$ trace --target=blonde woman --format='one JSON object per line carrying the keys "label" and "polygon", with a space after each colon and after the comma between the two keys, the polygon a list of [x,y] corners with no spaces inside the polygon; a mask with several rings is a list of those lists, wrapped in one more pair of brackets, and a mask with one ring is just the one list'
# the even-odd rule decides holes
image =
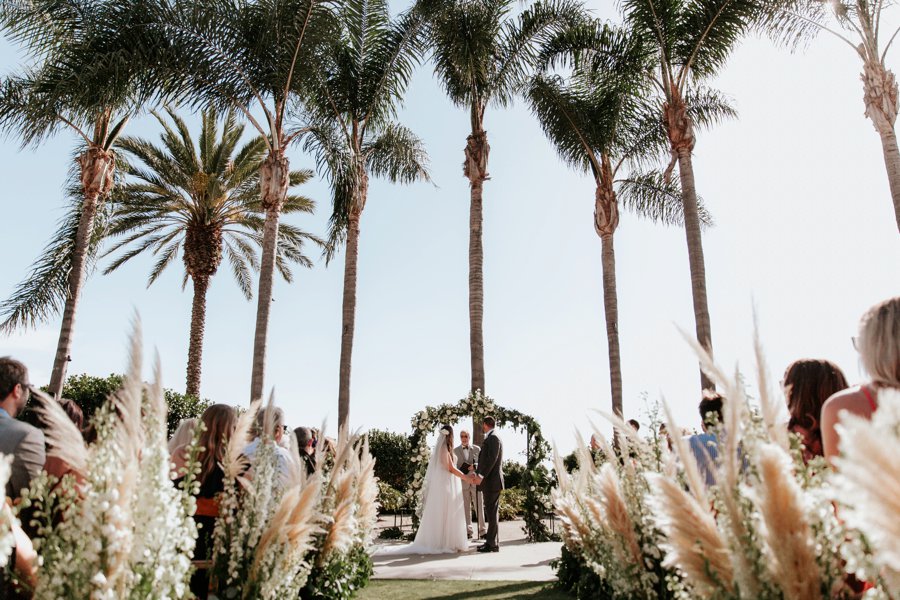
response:
{"label": "blonde woman", "polygon": [[846,411],[869,419],[878,407],[878,394],[881,389],[888,388],[900,389],[900,296],[879,303],[868,310],[860,320],[859,333],[853,342],[859,353],[863,367],[870,378],[869,382],[837,393],[830,397],[822,408],[821,419],[821,433],[825,457],[831,462],[839,453],[839,434],[835,426],[839,423],[842,412]]}

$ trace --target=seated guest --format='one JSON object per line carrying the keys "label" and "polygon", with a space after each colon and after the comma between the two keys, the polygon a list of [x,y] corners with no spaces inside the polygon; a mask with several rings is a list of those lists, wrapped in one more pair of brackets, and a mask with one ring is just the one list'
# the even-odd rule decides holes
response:
{"label": "seated guest", "polygon": [[715,429],[723,422],[723,397],[717,393],[706,391],[700,403],[699,408],[702,426],[704,433],[690,436],[688,439],[690,448],[697,462],[700,473],[704,478],[707,486],[716,485],[716,463],[718,456],[718,441]]}
{"label": "seated guest", "polygon": [[[277,407],[269,408],[261,408],[257,413],[253,430],[254,439],[242,452],[248,458],[251,468],[255,461],[255,457],[261,443],[268,442],[274,443],[274,448],[278,458],[278,470],[283,482],[288,478],[290,455],[288,451],[280,445],[284,432],[284,415],[283,410]],[[269,430],[265,431],[268,424]]]}
{"label": "seated guest", "polygon": [[306,469],[307,475],[312,475],[316,469],[316,464],[315,449],[313,445],[314,441],[311,429],[304,427],[297,427],[294,431],[300,458]]}
{"label": "seated guest", "polygon": [[[225,460],[227,445],[234,431],[237,419],[235,411],[230,405],[214,404],[206,409],[200,419],[205,429],[200,435],[198,444],[202,451],[199,457],[200,471],[198,476],[199,490],[197,497],[197,508],[194,519],[198,526],[198,537],[194,552],[194,561],[211,559],[213,544],[212,534],[218,512],[217,496],[224,490],[224,474],[220,465]],[[201,599],[207,598],[209,581],[207,569],[197,569],[192,576],[190,584],[191,592]],[[187,443],[173,452],[173,458],[179,478],[176,483],[182,479],[180,470],[186,463]]]}
{"label": "seated guest", "polygon": [[29,487],[31,480],[41,472],[45,463],[45,441],[43,433],[35,427],[15,418],[24,408],[30,396],[30,387],[27,369],[24,364],[9,357],[1,357],[0,362],[0,453],[13,456],[10,478],[6,485],[5,496],[17,499],[23,489]]}
{"label": "seated guest", "polygon": [[868,310],[860,320],[858,336],[853,339],[863,367],[870,378],[869,382],[838,392],[826,401],[821,414],[821,426],[824,455],[830,461],[839,454],[840,437],[836,428],[842,413],[846,411],[868,419],[878,409],[878,392],[888,387],[900,391],[900,296],[879,303]]}
{"label": "seated guest", "polygon": [[182,419],[179,423],[177,428],[168,442],[168,450],[170,455],[174,455],[177,449],[190,443],[193,438],[194,432],[197,422],[197,418],[190,418]]}
{"label": "seated guest", "polygon": [[799,435],[803,444],[803,456],[805,463],[817,456],[824,456],[820,423],[820,418],[822,407],[827,399],[834,394],[849,387],[841,369],[830,361],[818,359],[802,359],[794,362],[785,370],[783,386],[790,416],[788,430]]}

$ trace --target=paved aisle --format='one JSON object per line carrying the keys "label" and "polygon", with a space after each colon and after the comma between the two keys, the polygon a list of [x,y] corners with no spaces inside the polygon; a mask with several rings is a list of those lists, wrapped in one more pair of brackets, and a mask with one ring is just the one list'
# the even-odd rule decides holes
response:
{"label": "paved aisle", "polygon": [[550,566],[550,561],[560,556],[561,542],[533,544],[526,543],[519,522],[501,523],[501,550],[496,553],[479,553],[474,550],[480,542],[473,543],[469,552],[440,555],[405,555],[377,556],[373,558],[375,569],[374,579],[481,580],[551,581],[556,579],[555,573]]}

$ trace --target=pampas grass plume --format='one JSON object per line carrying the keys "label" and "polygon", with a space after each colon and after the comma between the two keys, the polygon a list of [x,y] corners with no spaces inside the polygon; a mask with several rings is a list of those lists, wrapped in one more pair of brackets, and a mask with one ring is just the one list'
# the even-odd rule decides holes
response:
{"label": "pampas grass plume", "polygon": [[713,596],[716,591],[725,591],[729,593],[733,590],[733,574],[728,545],[718,528],[708,504],[702,502],[695,496],[684,491],[675,479],[657,474],[647,474],[652,491],[650,501],[659,526],[665,533],[668,540],[665,566],[675,566],[683,572],[688,582],[695,591],[705,597]]}
{"label": "pampas grass plume", "polygon": [[49,447],[48,455],[56,457],[65,462],[73,471],[82,476],[86,473],[88,461],[88,451],[81,433],[60,405],[52,398],[41,391],[35,390],[33,394],[36,403],[34,409],[44,426],[44,436]]}
{"label": "pampas grass plume", "polygon": [[769,566],[773,579],[781,589],[786,600],[818,600],[821,596],[819,570],[816,560],[815,540],[803,507],[803,493],[793,475],[790,457],[782,448],[772,443],[765,443],[757,450],[759,475],[760,479],[757,496],[759,510],[765,524],[764,534],[771,557]]}
{"label": "pampas grass plume", "polygon": [[606,523],[609,528],[621,536],[632,561],[638,565],[642,565],[641,551],[622,491],[619,479],[614,468],[609,462],[601,467],[597,477],[599,490],[603,499],[603,506],[605,510]]}

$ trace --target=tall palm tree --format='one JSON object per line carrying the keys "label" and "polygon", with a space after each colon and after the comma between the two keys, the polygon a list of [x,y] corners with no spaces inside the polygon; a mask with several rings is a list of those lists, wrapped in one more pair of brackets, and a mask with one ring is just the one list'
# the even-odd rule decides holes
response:
{"label": "tall palm tree", "polygon": [[[663,100],[660,110],[666,128],[672,160],[666,172],[667,179],[677,163],[680,182],[691,279],[697,341],[712,354],[712,338],[707,296],[705,265],[701,235],[701,225],[692,160],[692,153],[695,145],[694,122],[690,113],[691,89],[719,72],[737,43],[756,25],[762,13],[764,0],[623,0],[621,4],[627,26],[644,39],[653,41],[652,70],[647,73]],[[714,389],[714,383],[700,370],[701,389]]]}
{"label": "tall palm tree", "polygon": [[329,259],[342,241],[346,243],[343,299],[338,408],[338,430],[345,433],[349,424],[351,370],[355,319],[358,253],[361,217],[367,201],[370,176],[383,177],[395,183],[411,183],[419,180],[428,181],[427,154],[421,141],[411,130],[393,121],[420,54],[421,16],[413,10],[391,20],[386,0],[346,0],[339,14],[340,30],[333,38],[322,58],[322,75],[312,77],[307,102],[309,125],[304,147],[315,153],[320,168],[327,174],[332,186],[333,206],[329,237]]}
{"label": "tall palm tree", "polygon": [[[437,76],[451,102],[469,112],[470,128],[464,151],[463,173],[470,183],[469,259],[469,299],[471,390],[485,392],[485,378],[483,324],[484,295],[483,282],[483,185],[489,179],[488,162],[490,148],[484,122],[487,106],[508,107],[534,67],[540,45],[561,28],[579,21],[584,16],[579,2],[572,0],[549,0],[535,3],[517,16],[512,15],[518,0],[419,0],[420,7],[429,17],[429,39]],[[481,424],[473,424],[475,442],[481,441]]]}
{"label": "tall palm tree", "polygon": [[[591,40],[592,61],[572,61],[579,64],[567,81],[561,77],[542,74],[535,77],[528,86],[526,96],[544,131],[563,160],[573,168],[591,174],[595,184],[594,205],[594,228],[601,240],[601,259],[610,380],[613,413],[622,416],[623,408],[614,235],[619,225],[619,201],[639,216],[669,225],[683,224],[682,203],[678,186],[664,181],[661,172],[642,171],[643,163],[660,157],[666,141],[662,124],[652,105],[652,91],[648,90],[643,72],[646,55],[646,43],[637,37],[597,22],[567,30],[562,37]],[[714,110],[705,111],[699,116],[704,120],[716,112],[729,112],[728,107],[719,103]],[[701,212],[702,219],[708,221],[705,212]]]}
{"label": "tall palm tree", "polygon": [[158,21],[159,30],[170,42],[173,50],[162,76],[172,97],[185,98],[195,105],[212,107],[219,112],[237,111],[264,140],[266,155],[259,168],[261,206],[266,214],[257,299],[257,310],[250,394],[251,400],[262,398],[267,340],[280,217],[290,186],[290,169],[286,151],[302,130],[293,126],[292,115],[309,74],[319,68],[320,49],[336,28],[335,2],[331,0],[208,0],[201,3],[168,3],[168,9]]}
{"label": "tall palm tree", "polygon": [[[63,316],[51,377],[50,392],[59,396],[70,359],[76,312],[89,260],[89,247],[97,212],[113,186],[115,167],[113,145],[132,114],[156,88],[146,68],[154,62],[154,48],[165,46],[152,36],[136,33],[143,30],[143,0],[36,0],[25,2],[2,0],[0,4],[0,24],[26,49],[37,66],[3,81],[0,87],[0,128],[19,137],[25,145],[36,145],[61,129],[72,130],[84,145],[77,157],[82,203],[68,270]],[[8,328],[24,322],[7,319]]]}
{"label": "tall palm tree", "polygon": [[[881,36],[882,16],[890,3],[861,0],[835,0],[827,2],[816,0],[773,0],[766,5],[768,10],[765,26],[783,41],[796,44],[822,31],[831,34],[851,48],[861,59],[863,67],[860,79],[863,84],[865,112],[880,137],[897,226],[900,231],[900,157],[895,126],[900,104],[900,95],[894,72],[886,66],[886,55],[900,30],[895,28],[890,37]],[[882,47],[884,38],[888,40]]]}
{"label": "tall palm tree", "polygon": [[[265,216],[259,197],[259,167],[265,157],[265,142],[258,137],[237,148],[245,127],[238,124],[233,112],[227,115],[218,136],[219,123],[211,110],[203,114],[199,140],[195,144],[185,123],[174,111],[167,110],[174,128],[158,113],[153,113],[163,128],[161,148],[143,139],[124,137],[117,144],[127,162],[120,168],[131,178],[115,195],[116,207],[107,236],[122,238],[107,251],[107,255],[123,251],[105,270],[108,275],[132,258],[148,251],[158,258],[149,276],[149,287],[181,253],[185,269],[185,285],[189,277],[193,286],[193,296],[185,393],[199,397],[208,286],[225,256],[228,260],[235,278],[246,298],[251,299],[251,270],[259,270],[259,259],[254,246],[262,246]],[[287,282],[292,280],[290,262],[309,268],[313,264],[301,251],[306,240],[322,244],[318,239],[290,225],[282,224],[277,243],[276,266]],[[281,213],[312,213],[314,202],[303,196],[287,195]],[[311,179],[311,171],[294,171],[288,176],[291,187]]]}

